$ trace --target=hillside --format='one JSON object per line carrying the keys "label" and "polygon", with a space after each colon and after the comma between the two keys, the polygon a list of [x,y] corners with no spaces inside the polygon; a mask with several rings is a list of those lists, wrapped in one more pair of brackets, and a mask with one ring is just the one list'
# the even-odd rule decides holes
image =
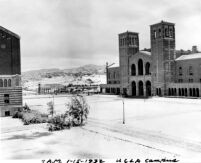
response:
{"label": "hillside", "polygon": [[24,72],[22,74],[22,81],[23,89],[28,90],[33,90],[33,91],[37,89],[39,83],[43,85],[50,84],[59,84],[63,85],[74,84],[104,84],[106,81],[105,71],[105,67],[104,66],[100,66],[89,64],[91,65],[87,65],[76,68],[68,69],[60,70],[62,69],[45,69],[35,70]]}

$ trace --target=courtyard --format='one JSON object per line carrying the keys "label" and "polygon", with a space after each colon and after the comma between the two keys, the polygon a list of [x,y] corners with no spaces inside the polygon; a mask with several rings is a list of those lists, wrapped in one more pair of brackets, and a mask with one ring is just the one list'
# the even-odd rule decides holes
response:
{"label": "courtyard", "polygon": [[[200,159],[201,155],[201,106],[201,99],[191,99],[173,98],[155,97],[147,99],[142,99],[122,98],[118,96],[108,95],[94,95],[85,97],[90,106],[90,110],[88,122],[85,126],[72,128],[68,130],[53,132],[48,132],[47,128],[47,124],[41,124],[24,126],[20,120],[9,117],[5,117],[1,118],[1,159],[38,159],[51,157],[68,158],[120,158],[124,157],[144,158],[167,158],[171,159],[176,158],[180,160],[193,159]],[[66,105],[70,99],[70,95],[29,95],[24,97],[24,103],[28,104],[31,109],[38,110],[47,114],[47,103],[54,100],[56,114],[64,113],[66,109]],[[123,124],[123,102],[125,113],[125,124]]]}

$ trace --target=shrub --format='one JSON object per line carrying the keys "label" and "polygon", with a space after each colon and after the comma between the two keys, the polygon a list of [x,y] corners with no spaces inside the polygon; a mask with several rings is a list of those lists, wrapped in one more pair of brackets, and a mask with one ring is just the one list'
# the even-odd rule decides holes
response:
{"label": "shrub", "polygon": [[86,101],[84,97],[80,95],[76,95],[71,98],[71,102],[67,104],[68,112],[67,110],[65,114],[69,116],[70,118],[71,116],[72,121],[72,125],[75,126],[80,126],[85,124],[89,113],[89,106]]}
{"label": "shrub", "polygon": [[17,118],[22,119],[23,115],[23,112],[21,111],[15,111],[12,117],[13,118]]}
{"label": "shrub", "polygon": [[30,110],[28,106],[26,105],[27,106],[23,108],[26,108],[21,111],[16,111],[13,115],[12,117],[15,118],[23,119],[22,120],[25,126],[26,125],[38,123],[46,123],[48,120],[48,115],[46,114],[42,114],[39,112],[38,111]]}
{"label": "shrub", "polygon": [[51,131],[55,131],[59,130],[68,129],[71,127],[71,123],[69,119],[69,117],[67,117],[64,115],[58,115],[56,116],[51,118],[48,122],[49,123],[48,126],[48,130]]}
{"label": "shrub", "polygon": [[23,110],[26,111],[30,111],[31,110],[27,104],[25,103],[24,107],[23,105]]}
{"label": "shrub", "polygon": [[24,125],[26,125],[40,123],[44,123],[48,122],[48,118],[47,114],[46,117],[44,113],[43,116],[41,115],[42,114],[36,111],[30,111],[28,112],[24,112],[23,115],[22,120],[24,123]]}

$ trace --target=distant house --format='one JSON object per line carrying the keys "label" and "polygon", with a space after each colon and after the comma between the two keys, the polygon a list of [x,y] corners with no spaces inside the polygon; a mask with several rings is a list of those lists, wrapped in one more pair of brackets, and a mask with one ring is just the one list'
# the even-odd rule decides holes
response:
{"label": "distant house", "polygon": [[21,69],[20,48],[20,37],[16,34],[0,26],[0,111],[0,116],[8,116],[12,115],[15,111],[22,107],[22,96],[21,75]]}

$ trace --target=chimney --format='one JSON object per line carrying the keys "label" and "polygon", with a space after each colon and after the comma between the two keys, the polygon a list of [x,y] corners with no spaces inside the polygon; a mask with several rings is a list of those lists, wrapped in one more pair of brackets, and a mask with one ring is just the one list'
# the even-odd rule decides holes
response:
{"label": "chimney", "polygon": [[195,46],[192,46],[192,53],[198,53],[198,51],[197,46],[193,45]]}

